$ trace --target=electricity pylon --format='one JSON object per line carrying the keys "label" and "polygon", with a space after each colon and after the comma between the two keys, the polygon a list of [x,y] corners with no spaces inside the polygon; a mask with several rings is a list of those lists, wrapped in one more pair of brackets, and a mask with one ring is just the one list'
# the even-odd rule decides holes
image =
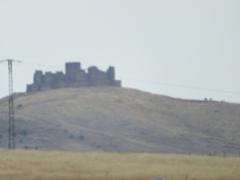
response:
{"label": "electricity pylon", "polygon": [[8,104],[9,110],[9,120],[8,137],[8,149],[15,149],[15,135],[16,137],[15,131],[14,108],[14,102],[13,85],[13,70],[12,66],[13,62],[17,62],[20,63],[21,61],[11,59],[8,59],[4,60],[0,60],[0,63],[4,62],[8,62],[8,72],[9,90]]}

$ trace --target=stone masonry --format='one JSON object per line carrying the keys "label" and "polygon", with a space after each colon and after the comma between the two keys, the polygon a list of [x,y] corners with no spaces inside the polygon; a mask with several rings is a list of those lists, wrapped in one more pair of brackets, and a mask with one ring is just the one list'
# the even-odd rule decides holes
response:
{"label": "stone masonry", "polygon": [[87,71],[82,69],[81,68],[81,63],[77,62],[69,62],[65,64],[65,72],[64,74],[61,70],[55,73],[49,72],[43,73],[43,72],[39,70],[35,71],[35,73],[33,79],[33,84],[31,84],[27,85],[27,92],[33,92],[59,88],[76,87],[80,87],[101,86],[110,86],[121,87],[121,81],[117,80],[115,80],[115,68],[111,66],[108,68],[106,72],[100,70],[95,66],[93,66],[89,67]]}

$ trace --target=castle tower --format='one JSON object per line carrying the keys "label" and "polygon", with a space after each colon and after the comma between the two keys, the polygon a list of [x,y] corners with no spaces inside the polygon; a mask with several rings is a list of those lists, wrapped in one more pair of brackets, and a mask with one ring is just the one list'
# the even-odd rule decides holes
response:
{"label": "castle tower", "polygon": [[69,83],[74,83],[76,81],[78,73],[80,72],[81,68],[81,63],[77,62],[69,62],[65,64],[66,78],[66,82]]}
{"label": "castle tower", "polygon": [[107,71],[107,79],[111,82],[115,81],[115,68],[111,66],[110,66]]}
{"label": "castle tower", "polygon": [[81,68],[81,63],[77,62],[69,62],[65,64],[65,67],[66,75],[70,75],[75,74],[79,72]]}
{"label": "castle tower", "polygon": [[95,85],[97,83],[98,75],[98,68],[96,66],[92,66],[88,68],[88,77],[89,85]]}
{"label": "castle tower", "polygon": [[35,85],[40,86],[42,85],[43,81],[43,72],[38,70],[37,70],[34,75],[34,79],[33,80]]}

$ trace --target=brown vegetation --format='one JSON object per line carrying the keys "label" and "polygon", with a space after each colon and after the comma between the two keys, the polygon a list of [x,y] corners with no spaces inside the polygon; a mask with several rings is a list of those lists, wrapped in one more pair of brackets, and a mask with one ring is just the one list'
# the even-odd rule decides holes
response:
{"label": "brown vegetation", "polygon": [[60,152],[21,151],[14,151],[0,150],[0,179],[9,180],[81,180],[150,180],[156,177],[160,177],[167,180],[219,180],[238,180],[240,176],[240,159],[233,157],[225,157],[190,156],[176,155],[144,154],[128,154],[106,153],[82,153]]}

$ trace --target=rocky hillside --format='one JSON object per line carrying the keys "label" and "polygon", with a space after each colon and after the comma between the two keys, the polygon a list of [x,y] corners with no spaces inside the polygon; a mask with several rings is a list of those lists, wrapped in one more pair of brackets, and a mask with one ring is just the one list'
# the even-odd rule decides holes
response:
{"label": "rocky hillside", "polygon": [[[15,101],[15,110],[17,134],[16,143],[18,148],[33,148],[53,150],[86,151],[105,151],[128,152],[151,152],[186,153],[225,153],[236,154],[240,152],[240,105],[221,102],[197,101],[182,100],[148,93],[132,89],[103,87],[95,88],[74,88],[54,90],[47,91],[29,94],[21,94],[16,96]],[[8,112],[7,99],[0,99],[0,147],[7,147]]]}

